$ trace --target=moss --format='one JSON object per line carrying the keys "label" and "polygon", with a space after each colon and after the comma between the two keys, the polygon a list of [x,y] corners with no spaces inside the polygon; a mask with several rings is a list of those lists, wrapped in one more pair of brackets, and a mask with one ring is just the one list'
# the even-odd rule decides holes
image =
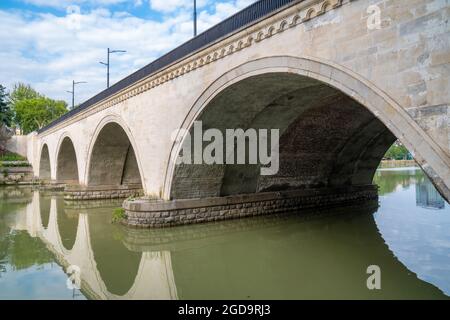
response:
{"label": "moss", "polygon": [[113,223],[117,223],[122,221],[126,219],[126,217],[125,210],[122,208],[115,208],[112,215],[112,219],[111,222]]}

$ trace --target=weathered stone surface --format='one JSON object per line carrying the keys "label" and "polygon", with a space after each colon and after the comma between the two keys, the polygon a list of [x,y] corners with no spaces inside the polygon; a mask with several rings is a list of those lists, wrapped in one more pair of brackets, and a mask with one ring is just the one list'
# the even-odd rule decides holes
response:
{"label": "weathered stone surface", "polygon": [[[283,212],[298,212],[310,208],[324,208],[374,200],[378,199],[377,187],[372,185],[339,189],[328,189],[294,190],[279,192],[269,192],[245,195],[199,199],[190,199],[175,201],[158,202],[145,200],[124,201],[127,219],[123,223],[132,226],[152,228],[157,227],[167,227],[184,224],[190,224],[248,217],[251,216],[273,214]],[[165,209],[170,211],[170,216],[164,216]],[[184,215],[187,207],[190,207],[190,214]],[[238,204],[241,208],[237,209]]]}

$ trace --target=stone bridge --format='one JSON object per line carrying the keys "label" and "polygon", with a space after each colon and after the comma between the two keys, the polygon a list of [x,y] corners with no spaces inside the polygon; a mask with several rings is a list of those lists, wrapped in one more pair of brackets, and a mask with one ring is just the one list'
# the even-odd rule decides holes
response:
{"label": "stone bridge", "polygon": [[[352,0],[261,0],[189,41],[95,96],[67,114],[29,137],[28,156],[38,178],[66,184],[66,198],[127,197],[142,189],[145,199],[124,202],[130,224],[156,226],[207,221],[336,203],[377,197],[372,178],[381,158],[396,138],[403,143],[446,199],[450,198],[450,172],[448,116],[450,97],[450,8],[448,0]],[[177,164],[176,160],[188,140],[186,132],[192,132],[194,121],[202,121],[203,128],[217,128],[223,132],[228,128],[280,129],[278,174],[270,176],[260,176],[260,165],[204,164]]]}

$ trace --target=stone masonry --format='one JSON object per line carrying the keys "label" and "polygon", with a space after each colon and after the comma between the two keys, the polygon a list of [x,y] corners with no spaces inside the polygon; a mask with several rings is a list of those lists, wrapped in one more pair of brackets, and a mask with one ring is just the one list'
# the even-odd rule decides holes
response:
{"label": "stone masonry", "polygon": [[326,208],[378,199],[377,187],[373,185],[366,186],[350,187],[343,189],[294,190],[279,192],[266,192],[254,194],[200,199],[191,199],[171,201],[149,201],[137,200],[125,202],[126,219],[123,224],[140,227],[167,227],[179,225],[208,222],[263,215],[300,211],[312,208]]}

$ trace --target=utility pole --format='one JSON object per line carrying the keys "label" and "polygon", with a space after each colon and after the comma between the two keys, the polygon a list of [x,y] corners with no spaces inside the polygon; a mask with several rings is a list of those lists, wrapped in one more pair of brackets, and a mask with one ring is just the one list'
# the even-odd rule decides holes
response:
{"label": "utility pole", "polygon": [[72,91],[67,91],[67,92],[72,94],[72,105],[71,110],[75,109],[74,108],[75,102],[75,85],[84,83],[88,83],[84,81],[81,81],[77,82],[73,80],[72,83]]}
{"label": "utility pole", "polygon": [[100,64],[105,65],[107,68],[107,88],[109,88],[110,84],[110,54],[113,53],[124,53],[127,51],[123,50],[110,50],[110,48],[107,48],[107,62],[100,62]]}
{"label": "utility pole", "polygon": [[197,9],[196,0],[194,0],[194,4],[193,17],[193,22],[194,34],[194,38],[197,34]]}

